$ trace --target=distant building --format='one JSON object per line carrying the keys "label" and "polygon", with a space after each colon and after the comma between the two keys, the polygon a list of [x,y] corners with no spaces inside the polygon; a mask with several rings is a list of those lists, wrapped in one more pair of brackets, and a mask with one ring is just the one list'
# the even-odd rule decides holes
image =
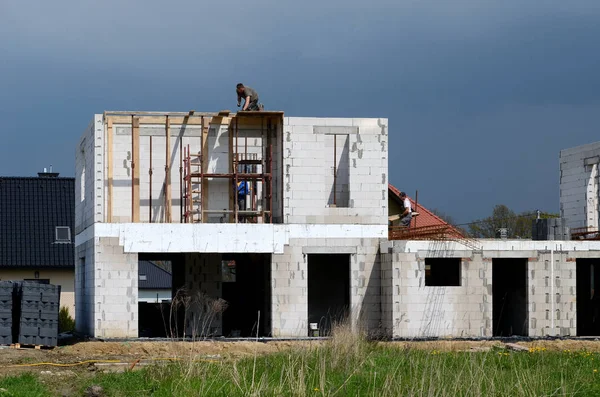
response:
{"label": "distant building", "polygon": [[150,261],[139,260],[138,277],[139,277],[138,292],[138,302],[153,303],[162,303],[171,301],[172,291],[172,271],[170,262],[164,262],[160,264]]}
{"label": "distant building", "polygon": [[583,229],[590,231],[598,231],[599,223],[599,201],[598,197],[600,153],[600,141],[568,149],[561,150],[559,158],[560,168],[560,216],[567,219],[567,224],[573,232]]}
{"label": "distant building", "polygon": [[61,306],[68,306],[71,316],[75,318],[74,297],[74,197],[74,178],[62,178],[56,173],[40,173],[38,177],[0,177],[0,280],[24,280],[61,285]]}

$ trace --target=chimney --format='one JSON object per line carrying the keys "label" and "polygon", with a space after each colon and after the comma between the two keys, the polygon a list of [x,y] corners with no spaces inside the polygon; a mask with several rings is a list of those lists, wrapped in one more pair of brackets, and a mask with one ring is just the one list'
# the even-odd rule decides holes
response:
{"label": "chimney", "polygon": [[43,172],[38,172],[38,176],[41,178],[57,178],[59,175],[59,173],[57,173],[53,172],[53,168],[51,164],[50,166],[49,173],[47,169],[48,168],[44,168]]}

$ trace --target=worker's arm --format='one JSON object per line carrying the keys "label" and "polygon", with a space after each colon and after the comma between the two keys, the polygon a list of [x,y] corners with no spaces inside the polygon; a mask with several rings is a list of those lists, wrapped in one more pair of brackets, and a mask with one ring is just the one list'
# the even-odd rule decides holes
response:
{"label": "worker's arm", "polygon": [[247,96],[245,99],[245,101],[244,106],[242,110],[244,111],[247,110],[248,107],[250,102],[250,96]]}
{"label": "worker's arm", "polygon": [[241,103],[241,98],[240,94],[236,91],[237,99],[237,107],[239,107]]}

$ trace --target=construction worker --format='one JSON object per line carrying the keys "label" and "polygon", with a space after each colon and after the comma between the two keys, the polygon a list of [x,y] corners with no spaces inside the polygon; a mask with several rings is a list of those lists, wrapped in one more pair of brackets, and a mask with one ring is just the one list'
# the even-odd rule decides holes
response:
{"label": "construction worker", "polygon": [[241,99],[245,100],[244,104],[241,110],[244,111],[257,111],[262,110],[262,105],[258,103],[259,97],[255,90],[249,87],[245,87],[242,83],[238,83],[236,87],[237,97],[237,106],[240,107]]}
{"label": "construction worker", "polygon": [[237,185],[237,192],[238,210],[242,211],[246,210],[246,197],[248,193],[249,189],[248,188],[248,183],[245,181],[239,181]]}
{"label": "construction worker", "polygon": [[400,198],[402,199],[403,203],[404,210],[400,215],[400,221],[399,221],[401,226],[410,227],[410,225],[412,218],[412,212],[411,203],[407,196],[405,192],[400,192]]}
{"label": "construction worker", "polygon": [[247,182],[245,181],[238,181],[237,186],[238,203],[240,211],[241,210],[245,210],[245,202],[246,196],[248,193],[248,189]]}

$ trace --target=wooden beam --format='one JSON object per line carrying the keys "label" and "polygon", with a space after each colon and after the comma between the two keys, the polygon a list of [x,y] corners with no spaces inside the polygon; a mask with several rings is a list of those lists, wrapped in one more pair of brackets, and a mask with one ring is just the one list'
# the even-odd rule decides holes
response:
{"label": "wooden beam", "polygon": [[139,118],[138,118],[132,116],[132,186],[132,223],[138,223],[140,219],[140,164],[139,141]]}
{"label": "wooden beam", "polygon": [[[185,116],[189,115],[189,111],[183,112],[177,112],[155,111],[106,111],[103,113],[107,116],[126,116],[130,117],[132,116],[136,117],[145,116],[160,116],[164,117],[168,115],[168,116],[172,117],[177,116]],[[194,117],[208,116],[212,116],[216,114],[216,112],[198,112],[194,111]]]}
{"label": "wooden beam", "polygon": [[[210,121],[211,124],[217,124],[228,125],[234,117],[231,114],[225,118],[222,115],[214,114],[210,116],[199,116],[199,113],[195,113],[194,116],[185,115],[185,116],[169,116],[171,126],[182,125],[195,125],[200,126],[202,123],[202,117]],[[141,125],[145,124],[164,125],[166,121],[166,116],[138,116]],[[240,119],[240,129],[252,126],[260,126],[261,122],[261,118],[252,117]],[[131,116],[107,116],[106,120],[112,120],[113,124],[122,124],[126,126],[131,125]]]}
{"label": "wooden beam", "polygon": [[166,223],[172,223],[172,218],[171,212],[172,206],[171,178],[171,151],[170,128],[170,120],[167,115],[165,124],[166,144],[166,153],[165,176],[165,200],[164,219]]}
{"label": "wooden beam", "polygon": [[[202,125],[201,143],[202,167],[202,173],[204,174],[208,172],[208,166],[209,162],[208,153],[208,136],[210,119],[208,119],[208,122]],[[201,210],[208,209],[208,198],[209,186],[207,178],[202,178],[201,191]],[[206,224],[206,218],[203,211],[201,214],[201,222]]]}
{"label": "wooden beam", "polygon": [[112,209],[113,187],[113,129],[112,120],[109,119],[107,122],[107,135],[106,139],[107,151],[107,203],[106,222],[111,224],[112,220]]}
{"label": "wooden beam", "polygon": [[[229,222],[234,224],[235,217],[234,213],[235,209],[236,201],[234,197],[234,193],[236,193],[237,187],[236,185],[234,191],[234,181],[228,178],[227,181],[229,185],[229,207],[228,209],[234,211],[230,213]],[[228,150],[229,156],[229,173],[234,173],[234,163],[233,159],[234,153],[233,147],[234,143],[234,128],[231,124],[228,129],[229,139],[229,146]]]}

